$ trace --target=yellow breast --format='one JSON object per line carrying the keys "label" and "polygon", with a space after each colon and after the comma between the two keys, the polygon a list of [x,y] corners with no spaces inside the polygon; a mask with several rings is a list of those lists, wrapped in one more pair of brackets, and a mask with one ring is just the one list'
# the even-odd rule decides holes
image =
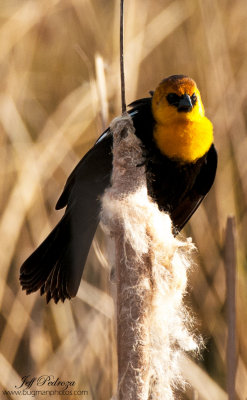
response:
{"label": "yellow breast", "polygon": [[205,116],[197,121],[186,120],[178,121],[176,124],[172,123],[164,125],[156,123],[154,130],[154,138],[157,146],[162,153],[170,158],[178,159],[183,162],[194,162],[208,151],[213,142],[213,127],[210,121]]}

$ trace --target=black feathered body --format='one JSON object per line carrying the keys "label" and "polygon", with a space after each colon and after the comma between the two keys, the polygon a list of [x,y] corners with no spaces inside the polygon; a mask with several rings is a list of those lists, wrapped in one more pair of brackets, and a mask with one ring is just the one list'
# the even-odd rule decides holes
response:
{"label": "black feathered body", "polygon": [[[46,293],[48,302],[52,297],[55,302],[76,296],[90,246],[98,224],[101,206],[100,199],[104,191],[110,184],[112,168],[112,134],[108,128],[101,136],[93,147],[78,164],[68,179],[63,192],[57,203],[56,209],[66,207],[64,216],[51,233],[32,255],[26,260],[21,268],[20,280],[23,289],[30,293],[41,288],[41,294]],[[137,136],[141,139],[146,170],[148,193],[158,205],[160,209],[169,213],[173,222],[176,231],[180,231],[196,209],[213,184],[217,162],[217,155],[213,145],[205,155],[192,163],[182,163],[178,160],[169,158],[161,153],[154,142],[153,135],[154,121],[151,108],[151,98],[145,98],[132,103],[130,113],[132,117]]]}

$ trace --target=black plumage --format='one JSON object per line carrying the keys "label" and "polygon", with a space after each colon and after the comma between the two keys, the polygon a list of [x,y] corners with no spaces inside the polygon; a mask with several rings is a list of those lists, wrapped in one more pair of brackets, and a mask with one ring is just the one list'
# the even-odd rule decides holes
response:
{"label": "black plumage", "polygon": [[[68,179],[62,194],[57,202],[56,209],[66,207],[65,214],[57,225],[45,240],[23,264],[20,273],[20,280],[22,287],[28,294],[40,289],[41,294],[46,294],[47,302],[52,298],[56,302],[75,296],[78,290],[85,263],[99,220],[101,206],[100,199],[106,187],[110,186],[110,181],[112,169],[112,134],[108,128],[101,136],[92,148],[82,159],[75,168]],[[137,136],[141,139],[143,148],[146,170],[148,193],[157,203],[160,209],[169,212],[176,231],[180,231],[197,208],[213,183],[217,164],[217,155],[213,144],[205,155],[192,163],[181,163],[177,160],[170,159],[159,151],[153,139],[153,130],[155,122],[152,115],[151,97],[138,100],[131,104],[130,114],[132,117]]]}

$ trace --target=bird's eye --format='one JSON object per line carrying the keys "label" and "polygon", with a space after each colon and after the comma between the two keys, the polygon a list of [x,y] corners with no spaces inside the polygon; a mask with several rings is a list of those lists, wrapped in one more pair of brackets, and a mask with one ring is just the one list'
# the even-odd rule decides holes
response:
{"label": "bird's eye", "polygon": [[178,95],[175,93],[169,93],[166,98],[169,104],[172,105],[177,106],[179,102],[180,98],[179,95]]}
{"label": "bird's eye", "polygon": [[191,101],[193,106],[195,105],[197,101],[197,97],[195,93],[193,93],[191,97]]}

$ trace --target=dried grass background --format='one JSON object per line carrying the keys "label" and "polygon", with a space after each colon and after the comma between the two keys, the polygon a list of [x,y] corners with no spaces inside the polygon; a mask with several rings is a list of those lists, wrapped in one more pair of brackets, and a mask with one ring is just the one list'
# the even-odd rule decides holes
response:
{"label": "dried grass background", "polygon": [[[0,360],[0,399],[21,399],[17,394],[4,395],[1,389],[14,390],[23,375],[38,376],[44,374],[76,381],[76,390],[88,390],[88,396],[76,397],[100,400],[109,400],[116,387],[116,361],[113,307],[109,291],[109,268],[104,255],[104,238],[100,228],[90,253],[78,297],[64,304],[47,304],[37,293],[27,297],[20,289],[18,279],[20,265],[60,218],[62,213],[54,211],[54,206],[69,173],[113,117],[120,113],[119,67],[118,49],[119,43],[119,0],[1,0],[0,9],[0,256],[0,327],[1,337]],[[226,399],[226,348],[227,330],[225,310],[226,293],[223,260],[224,231],[228,214],[236,215],[237,225],[237,253],[238,269],[237,292],[237,336],[238,364],[236,382],[238,399],[247,399],[247,281],[246,270],[247,206],[247,143],[246,128],[247,106],[247,0],[126,0],[125,20],[126,25],[125,40],[126,92],[128,103],[154,89],[161,79],[171,74],[184,73],[195,79],[201,91],[208,117],[214,122],[216,144],[219,154],[219,166],[216,182],[209,195],[186,228],[186,234],[191,235],[199,250],[198,259],[199,267],[191,274],[188,301],[197,316],[199,329],[207,340],[207,346],[200,361],[184,360],[183,374],[192,383],[180,399]],[[66,397],[52,396],[54,400]]]}

